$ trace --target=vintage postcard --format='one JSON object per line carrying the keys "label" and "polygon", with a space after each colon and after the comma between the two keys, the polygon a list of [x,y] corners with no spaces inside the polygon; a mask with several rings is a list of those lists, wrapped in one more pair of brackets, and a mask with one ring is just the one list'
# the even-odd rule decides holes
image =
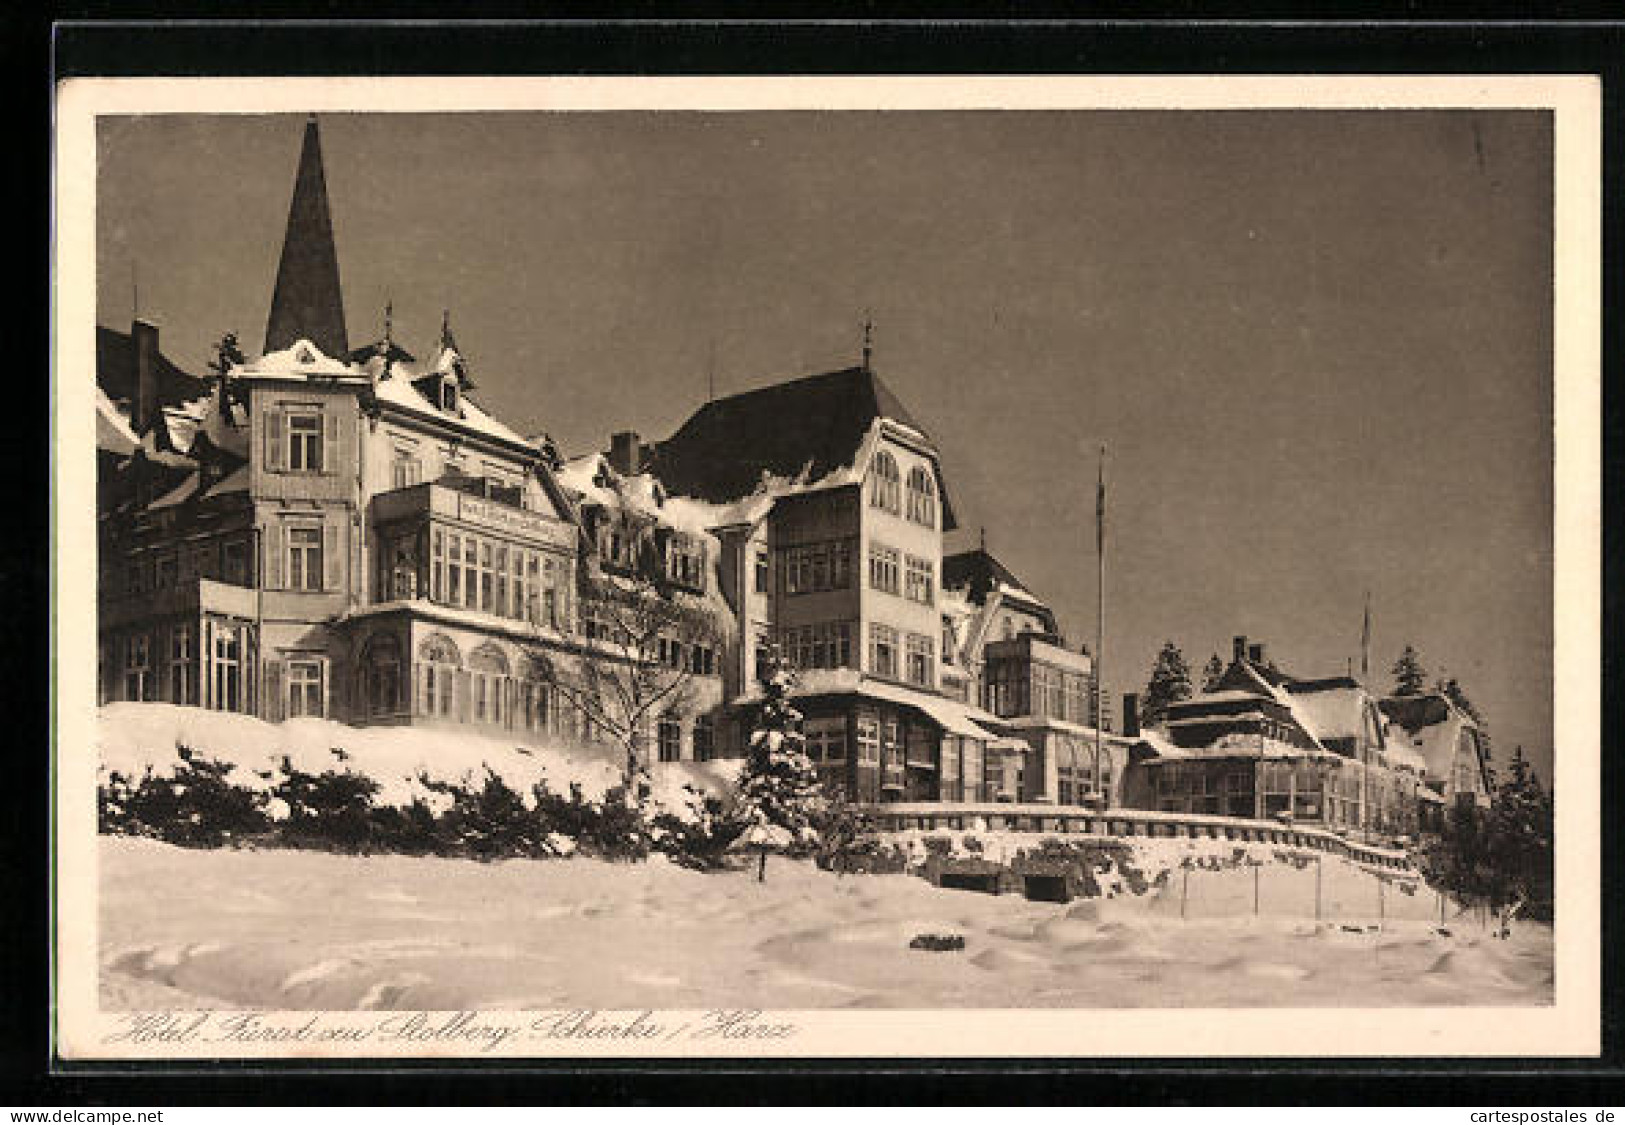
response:
{"label": "vintage postcard", "polygon": [[1581,77],[73,80],[59,88],[55,186],[56,1036],[63,1059],[697,1056],[1586,1056],[1599,1052],[1599,85]]}

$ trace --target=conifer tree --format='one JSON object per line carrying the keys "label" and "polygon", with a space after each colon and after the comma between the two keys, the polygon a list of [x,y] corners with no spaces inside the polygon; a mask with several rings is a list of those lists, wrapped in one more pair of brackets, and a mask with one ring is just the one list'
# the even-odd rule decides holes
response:
{"label": "conifer tree", "polygon": [[1395,696],[1416,696],[1421,694],[1427,682],[1427,675],[1421,665],[1418,653],[1411,645],[1407,644],[1390,671],[1395,678]]}
{"label": "conifer tree", "polygon": [[1210,657],[1203,669],[1203,692],[1212,692],[1217,690],[1219,682],[1225,672],[1225,666],[1218,654],[1214,653]]}
{"label": "conifer tree", "polygon": [[740,779],[737,814],[745,828],[742,839],[757,846],[759,854],[758,879],[765,880],[766,855],[769,848],[808,848],[818,843],[817,825],[829,807],[816,771],[806,753],[800,713],[789,700],[796,679],[776,650],[767,659],[762,682],[765,697],[750,741],[747,760]]}
{"label": "conifer tree", "polygon": [[1192,697],[1190,670],[1179,648],[1171,640],[1166,642],[1158,654],[1142,699],[1140,710],[1141,720],[1145,725],[1155,725],[1162,722],[1170,705]]}
{"label": "conifer tree", "polygon": [[1498,866],[1504,870],[1507,884],[1507,897],[1512,913],[1525,910],[1537,917],[1550,918],[1552,905],[1554,815],[1551,795],[1543,790],[1520,745],[1509,762],[1507,775],[1496,790],[1490,814],[1490,831]]}

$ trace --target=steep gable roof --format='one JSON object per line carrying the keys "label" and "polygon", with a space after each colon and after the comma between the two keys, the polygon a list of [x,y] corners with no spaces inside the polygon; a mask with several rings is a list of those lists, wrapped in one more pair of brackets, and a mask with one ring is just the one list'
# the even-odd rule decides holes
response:
{"label": "steep gable roof", "polygon": [[[924,441],[930,439],[886,384],[870,370],[856,367],[791,380],[709,402],[696,411],[669,439],[650,446],[647,465],[673,493],[723,504],[752,494],[765,475],[790,480],[800,477],[815,481],[841,469],[851,468],[876,419],[887,419],[917,433]],[[954,526],[945,494],[942,498],[945,529]]]}
{"label": "steep gable roof", "polygon": [[[96,329],[96,374],[98,387],[114,402],[133,399],[136,390],[137,374],[136,348],[132,334],[98,325]],[[205,381],[180,369],[159,351],[155,356],[154,372],[157,392],[155,406],[179,407],[206,394],[208,388]]]}
{"label": "steep gable roof", "polygon": [[317,123],[313,115],[306,124],[266,333],[264,352],[268,353],[284,350],[303,338],[310,341],[329,356],[345,356],[349,351],[342,300],[338,258],[335,248]]}
{"label": "steep gable roof", "polygon": [[1047,609],[1046,603],[1032,593],[1018,577],[985,549],[978,548],[943,556],[941,585],[945,589],[965,590],[973,604],[984,605],[988,596],[994,589],[1001,589],[1005,595],[1023,599],[1039,607]]}

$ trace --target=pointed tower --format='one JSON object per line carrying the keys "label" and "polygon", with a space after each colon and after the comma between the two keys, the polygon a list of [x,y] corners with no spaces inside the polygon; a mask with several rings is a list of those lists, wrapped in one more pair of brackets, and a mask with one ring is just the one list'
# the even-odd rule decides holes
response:
{"label": "pointed tower", "polygon": [[317,122],[313,114],[307,122],[266,334],[265,353],[287,348],[301,338],[307,339],[329,356],[342,359],[349,352],[343,309],[339,271],[330,218]]}

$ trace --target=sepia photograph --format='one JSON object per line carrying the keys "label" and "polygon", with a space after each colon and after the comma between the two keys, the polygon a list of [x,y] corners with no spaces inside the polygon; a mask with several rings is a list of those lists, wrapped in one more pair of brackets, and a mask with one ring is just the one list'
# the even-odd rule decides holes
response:
{"label": "sepia photograph", "polygon": [[1450,82],[1150,83],[751,81],[334,84],[69,84],[58,164],[59,743],[58,1032],[69,1057],[675,1054],[1595,1053],[1598,1031],[1596,674],[1589,604],[1597,466],[1564,458],[1596,423],[1595,193],[1583,155],[1598,97],[1583,81]]}

